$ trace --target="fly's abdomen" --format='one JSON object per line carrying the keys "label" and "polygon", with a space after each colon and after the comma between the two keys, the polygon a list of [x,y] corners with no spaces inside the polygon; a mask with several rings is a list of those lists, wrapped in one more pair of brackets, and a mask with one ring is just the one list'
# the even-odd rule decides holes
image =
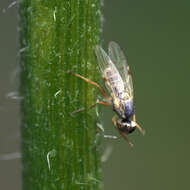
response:
{"label": "fly's abdomen", "polygon": [[106,79],[105,83],[108,88],[111,89],[112,93],[119,98],[124,98],[125,93],[124,92],[124,86],[123,81],[118,71],[109,67],[105,70],[104,74]]}

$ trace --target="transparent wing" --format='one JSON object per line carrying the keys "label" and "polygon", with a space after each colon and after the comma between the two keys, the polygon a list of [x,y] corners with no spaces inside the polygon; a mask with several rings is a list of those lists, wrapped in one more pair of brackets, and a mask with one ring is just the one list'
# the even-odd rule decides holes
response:
{"label": "transparent wing", "polygon": [[106,68],[110,67],[111,64],[113,64],[111,60],[107,54],[101,47],[97,45],[95,48],[95,52],[97,59],[99,67],[102,73],[103,74]]}
{"label": "transparent wing", "polygon": [[[107,54],[100,46],[96,46],[95,50],[95,54],[96,54],[98,64],[104,79],[108,80],[107,79],[109,74],[106,74],[110,72],[112,76],[115,75],[118,77],[119,84],[116,86],[110,83],[112,82],[108,81],[105,83],[108,90],[111,95],[113,95],[117,96],[118,89],[118,87],[121,92],[122,88],[124,92],[124,82],[123,82],[121,77],[117,69],[110,58]],[[114,88],[115,87],[117,88]]]}
{"label": "transparent wing", "polygon": [[123,52],[119,46],[116,42],[110,42],[108,48],[109,57],[110,57],[112,61],[115,65],[121,76],[123,81],[125,82],[125,88],[128,94],[132,97],[134,96],[133,84],[131,75],[129,71],[129,67],[127,63],[127,60]]}

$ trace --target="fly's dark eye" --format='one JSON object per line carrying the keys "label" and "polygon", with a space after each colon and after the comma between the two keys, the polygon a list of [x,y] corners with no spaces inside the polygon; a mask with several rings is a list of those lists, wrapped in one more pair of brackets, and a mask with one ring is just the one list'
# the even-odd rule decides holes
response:
{"label": "fly's dark eye", "polygon": [[136,127],[137,126],[133,127],[129,127],[128,129],[128,132],[129,134],[133,132],[134,130],[135,132]]}

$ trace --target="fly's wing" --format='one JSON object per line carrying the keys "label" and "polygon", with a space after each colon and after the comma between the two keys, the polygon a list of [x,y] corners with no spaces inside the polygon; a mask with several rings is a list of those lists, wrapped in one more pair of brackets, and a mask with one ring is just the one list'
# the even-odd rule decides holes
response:
{"label": "fly's wing", "polygon": [[[117,75],[119,79],[120,78],[122,77],[120,76],[118,71],[110,58],[107,54],[101,47],[97,45],[95,48],[95,52],[97,59],[98,64],[100,69],[103,76],[103,78],[108,79],[106,75],[106,72],[111,72],[111,75],[113,75],[113,73]],[[114,89],[113,85],[108,81],[105,83],[107,88],[109,92],[113,97],[113,95],[117,96],[117,93],[118,89]],[[118,86],[121,90],[122,88],[122,84],[123,86],[123,90],[124,88],[123,81],[121,81],[122,79],[120,80],[120,86]]]}
{"label": "fly's wing", "polygon": [[109,64],[112,64],[112,61],[111,60],[104,50],[98,45],[95,47],[95,53],[97,58],[98,64],[102,74],[103,74],[106,69],[107,68],[111,65]]}
{"label": "fly's wing", "polygon": [[126,94],[127,92],[129,96],[132,97],[134,96],[133,84],[131,75],[129,69],[129,67],[127,63],[127,60],[123,52],[117,43],[113,42],[110,42],[109,45],[108,50],[109,56],[115,65],[119,72],[125,84]]}

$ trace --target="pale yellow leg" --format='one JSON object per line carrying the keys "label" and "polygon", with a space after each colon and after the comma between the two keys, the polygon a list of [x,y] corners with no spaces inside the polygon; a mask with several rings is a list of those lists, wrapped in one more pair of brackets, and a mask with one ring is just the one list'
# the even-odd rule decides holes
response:
{"label": "pale yellow leg", "polygon": [[119,130],[119,127],[118,128],[116,119],[117,115],[115,115],[114,117],[113,115],[112,121],[116,129],[117,128],[118,129],[121,137],[123,137],[126,141],[127,139],[128,144],[132,147],[134,146],[132,142],[130,141],[129,140],[127,135]]}
{"label": "pale yellow leg", "polygon": [[128,137],[129,136],[124,133],[119,131],[121,136],[126,140],[127,140],[128,144],[132,147],[135,145],[130,141],[129,141]]}
{"label": "pale yellow leg", "polygon": [[145,133],[141,126],[136,122],[136,115],[134,113],[133,118],[134,123],[135,122],[137,128],[143,136]]}

